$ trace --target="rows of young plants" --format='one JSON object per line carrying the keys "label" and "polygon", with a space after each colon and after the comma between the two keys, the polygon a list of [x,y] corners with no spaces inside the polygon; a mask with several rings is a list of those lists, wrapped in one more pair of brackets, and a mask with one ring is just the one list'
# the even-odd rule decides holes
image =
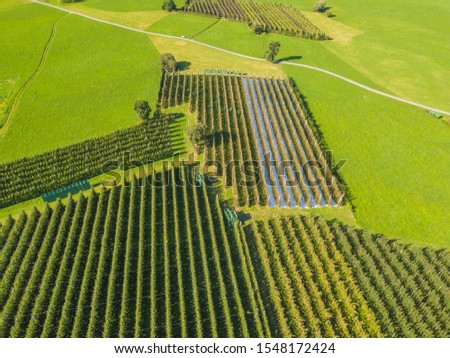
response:
{"label": "rows of young plants", "polygon": [[171,138],[168,123],[168,119],[164,117],[144,122],[134,127],[118,131],[108,135],[85,141],[28,158],[24,158],[13,162],[0,164],[0,207],[6,207],[13,204],[30,199],[51,191],[88,178],[94,177],[114,168],[123,167],[127,168],[133,166],[137,163],[147,163],[151,161],[155,161],[172,156]]}
{"label": "rows of young plants", "polygon": [[[448,252],[414,248],[334,222],[328,222],[321,217],[299,216],[286,216],[270,220],[254,222],[243,230],[253,253],[251,257],[254,267],[259,268],[260,282],[264,304],[269,309],[267,313],[273,325],[271,332],[282,336],[345,337],[448,337],[450,333],[448,295],[450,287],[446,273],[449,261]],[[427,254],[434,258],[433,263],[428,259]]]}
{"label": "rows of young plants", "polygon": [[[448,337],[450,333],[450,307],[448,303],[448,295],[450,288],[447,272],[449,258],[446,252],[414,248],[405,246],[395,241],[389,241],[382,237],[374,236],[362,231],[353,229],[334,223],[329,229],[337,247],[352,269],[355,277],[368,303],[377,317],[387,336],[392,337]],[[426,254],[432,251],[435,261],[430,261]]]}
{"label": "rows of young plants", "polygon": [[86,197],[82,195],[75,202],[70,196],[66,205],[57,202],[54,207],[46,206],[42,213],[36,210],[13,219],[8,219],[0,232],[2,245],[1,257],[0,337],[250,337],[263,337],[269,335],[261,298],[243,246],[244,240],[236,237],[239,233],[226,225],[218,197],[205,186],[197,186],[192,168],[185,166],[152,175],[144,179],[133,179],[128,185],[94,191]]}
{"label": "rows of young plants", "polygon": [[245,12],[240,3],[241,2],[230,0],[187,0],[183,8],[184,11],[213,16],[230,19],[238,20],[243,21],[247,21],[247,17]]}
{"label": "rows of young plants", "polygon": [[288,81],[276,79],[252,78],[246,76],[182,74],[177,73],[165,77],[162,89],[161,103],[163,107],[175,106],[184,102],[189,102],[190,112],[196,112],[198,122],[205,124],[209,132],[207,143],[204,147],[204,157],[207,164],[214,164],[223,181],[225,188],[232,187],[235,207],[258,205],[274,207],[304,207],[335,206],[342,203],[343,193],[335,177],[306,116],[303,103]]}
{"label": "rows of young plants", "polygon": [[182,10],[190,13],[199,14],[221,18],[236,20],[246,22],[257,34],[272,32],[293,36],[317,40],[325,40],[329,37],[309,21],[300,11],[293,7],[274,3],[261,3],[248,0],[187,0]]}
{"label": "rows of young plants", "polygon": [[69,197],[66,204],[59,203],[5,220],[0,231],[0,280],[0,337],[369,337],[449,337],[450,308],[448,304],[450,258],[447,252],[411,247],[318,217],[308,215],[283,216],[231,226],[224,220],[223,206],[215,189],[196,182],[194,168],[183,166],[130,181],[127,185],[92,192],[86,197],[82,195],[76,201]]}

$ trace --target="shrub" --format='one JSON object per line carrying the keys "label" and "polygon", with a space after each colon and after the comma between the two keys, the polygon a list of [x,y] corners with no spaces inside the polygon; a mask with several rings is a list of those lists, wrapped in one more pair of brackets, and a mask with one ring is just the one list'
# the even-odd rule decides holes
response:
{"label": "shrub", "polygon": [[267,33],[267,29],[263,25],[258,23],[254,23],[253,25],[252,23],[252,28],[254,32],[258,35],[260,35],[266,33]]}
{"label": "shrub", "polygon": [[193,144],[195,152],[198,153],[199,151],[199,147],[200,143],[204,141],[206,136],[206,127],[202,124],[199,124],[187,127],[185,131],[190,142]]}
{"label": "shrub", "polygon": [[162,10],[169,11],[167,12],[171,12],[175,10],[176,10],[176,6],[173,0],[165,0],[162,5]]}
{"label": "shrub", "polygon": [[148,102],[146,101],[141,100],[137,100],[135,103],[134,108],[135,111],[138,115],[141,120],[147,120],[150,118],[151,110],[151,109]]}
{"label": "shrub", "polygon": [[315,11],[313,12],[318,12],[322,13],[326,11],[326,2],[323,0],[319,0],[314,6],[313,10]]}
{"label": "shrub", "polygon": [[177,67],[177,62],[173,54],[167,53],[163,53],[165,54],[161,54],[159,58],[158,63],[159,66],[162,71],[171,72],[175,71]]}

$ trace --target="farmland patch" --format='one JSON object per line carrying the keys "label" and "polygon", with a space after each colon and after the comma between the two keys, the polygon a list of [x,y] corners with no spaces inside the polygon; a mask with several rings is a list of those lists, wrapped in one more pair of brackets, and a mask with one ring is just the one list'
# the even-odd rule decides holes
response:
{"label": "farmland patch", "polygon": [[204,148],[204,159],[207,167],[214,166],[223,180],[224,188],[233,187],[234,206],[267,205],[271,207],[291,207],[312,208],[322,206],[337,206],[343,199],[342,191],[311,128],[302,103],[287,80],[256,78],[238,75],[201,75],[176,73],[165,77],[162,90],[161,105],[165,108],[188,102],[190,111],[197,113],[197,121],[206,125],[209,130],[208,140]]}
{"label": "farmland patch", "polygon": [[69,197],[65,206],[59,202],[53,207],[7,219],[0,229],[0,271],[2,275],[0,295],[0,337],[383,337],[447,337],[450,312],[446,299],[449,288],[449,253],[407,246],[317,217],[292,215],[257,221],[245,226],[227,221],[223,204],[211,188],[200,182],[191,167],[184,166],[136,180],[127,185],[82,195],[76,200]]}

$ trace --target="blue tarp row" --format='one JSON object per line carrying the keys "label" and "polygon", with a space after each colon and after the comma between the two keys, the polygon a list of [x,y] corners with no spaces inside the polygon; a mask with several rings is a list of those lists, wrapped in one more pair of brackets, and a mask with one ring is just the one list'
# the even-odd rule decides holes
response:
{"label": "blue tarp row", "polygon": [[[267,106],[264,96],[263,86],[268,94],[268,102],[272,111],[276,117],[274,122],[280,135],[280,139],[287,157],[290,163],[289,168],[294,177],[295,170],[292,163],[296,159],[300,163],[299,157],[295,151],[294,152],[297,158],[293,158],[290,151],[288,149],[280,125],[281,121],[287,126],[286,120],[283,115],[282,118],[278,118],[279,116],[275,108],[271,97],[270,92],[264,79],[260,80],[257,80],[260,93],[264,102],[264,106],[268,107]],[[296,180],[296,186],[298,190],[301,194],[300,201],[298,204],[301,208],[305,208],[308,206],[313,207],[317,205],[312,195],[311,190],[308,185],[307,187],[309,194],[310,201],[307,203],[301,189],[300,183]],[[305,181],[306,177],[301,166],[300,168],[302,176]],[[276,136],[272,127],[272,132],[277,144],[279,144]],[[292,147],[294,148],[290,135],[289,131],[287,131]],[[278,103],[276,102],[277,108],[283,113],[279,107]],[[272,123],[269,124],[272,126]],[[286,168],[283,169],[286,171]]]}
{"label": "blue tarp row", "polygon": [[[303,209],[306,205],[310,207],[317,207],[317,204],[311,189],[308,182],[307,176],[302,165],[300,165],[300,170],[303,180],[308,191],[309,203],[307,203],[303,195],[302,196],[300,205]],[[294,149],[293,154],[295,155],[295,159],[298,163],[302,163],[299,154],[295,149],[294,141],[288,126],[287,119],[282,115],[280,120],[282,120],[287,130],[288,139],[291,145]],[[269,101],[273,112],[278,116],[277,112],[275,111],[274,104],[275,103],[275,105],[281,114],[283,113],[278,102],[273,102],[269,96]],[[263,85],[269,93],[265,80],[263,80]],[[280,129],[278,122],[276,123]],[[291,157],[290,160],[294,160]],[[284,140],[284,136],[282,139]],[[299,183],[296,184],[300,185]]]}
{"label": "blue tarp row", "polygon": [[[271,119],[265,98],[263,90],[261,86],[261,81],[258,79],[255,80],[257,85],[256,89],[260,96],[262,102],[262,106],[265,115],[268,120],[268,130],[269,128],[271,138],[275,141],[274,150],[275,148],[276,159],[278,163],[282,163],[283,159],[280,153],[279,149],[279,145]],[[282,169],[282,175],[288,195],[289,199],[289,205],[291,208],[296,207],[298,203],[295,202],[295,199],[290,185],[288,185],[289,182],[287,174],[287,169],[284,165]],[[284,138],[281,138],[283,148],[290,162],[289,168],[291,169],[291,173],[295,172],[292,166],[292,161],[289,154]],[[274,121],[280,134],[281,132],[278,122]],[[295,185],[300,189],[298,183]],[[253,87],[255,90],[255,86],[253,82]],[[267,132],[267,128],[263,129]],[[264,120],[263,122],[264,126],[265,124]]]}
{"label": "blue tarp row", "polygon": [[[269,165],[272,166],[273,159],[275,159],[275,164],[278,160],[278,158],[274,158],[274,154],[272,153],[266,129],[264,125],[264,121],[263,117],[262,110],[257,97],[253,79],[250,79],[250,82],[252,91],[252,95],[257,107],[257,116],[260,126],[265,145],[269,153],[270,157],[270,161],[271,161]],[[275,167],[275,183],[277,190],[279,194],[280,207],[285,208],[287,205],[283,195],[283,193],[278,174]]]}
{"label": "blue tarp row", "polygon": [[254,111],[250,95],[249,89],[248,82],[247,78],[243,78],[247,101],[250,113],[252,120],[252,125],[256,139],[258,148],[258,153],[264,176],[264,182],[266,186],[268,193],[269,207],[276,207],[277,205],[274,196],[272,187],[270,184],[270,178],[267,166],[266,165],[264,155],[264,151],[262,147],[261,140],[257,128],[256,120]]}
{"label": "blue tarp row", "polygon": [[81,191],[87,190],[87,189],[91,188],[91,186],[88,181],[89,180],[83,180],[83,181],[71,184],[68,186],[46,193],[41,196],[44,201],[46,202],[50,202],[67,197],[69,193],[72,194],[76,194]]}

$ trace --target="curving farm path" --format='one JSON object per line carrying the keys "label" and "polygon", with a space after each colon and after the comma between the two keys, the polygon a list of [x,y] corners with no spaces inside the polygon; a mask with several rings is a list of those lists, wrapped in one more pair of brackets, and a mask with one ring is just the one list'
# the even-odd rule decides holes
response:
{"label": "curving farm path", "polygon": [[37,77],[40,73],[42,69],[47,58],[48,53],[56,33],[56,29],[57,25],[66,15],[56,20],[52,27],[49,37],[46,43],[38,65],[35,70],[32,74],[25,82],[21,87],[14,97],[10,109],[3,126],[0,129],[0,138],[2,138],[7,130],[9,126],[10,121],[13,116],[20,101],[22,95],[29,86]]}
{"label": "curving farm path", "polygon": [[[34,3],[54,8],[68,13],[86,18],[95,21],[122,28],[127,30],[160,37],[173,39],[182,40],[206,47],[219,51],[240,57],[257,61],[266,61],[265,59],[254,57],[231,51],[191,39],[183,37],[158,33],[138,29],[100,19],[63,8],[52,4],[46,3],[36,0],[32,0]],[[292,66],[301,67],[324,73],[331,76],[339,79],[356,86],[373,93],[401,102],[427,110],[432,110],[450,116],[450,111],[447,111],[435,108],[399,97],[377,90],[345,77],[333,72],[318,67],[285,61],[281,61],[282,64]]]}

